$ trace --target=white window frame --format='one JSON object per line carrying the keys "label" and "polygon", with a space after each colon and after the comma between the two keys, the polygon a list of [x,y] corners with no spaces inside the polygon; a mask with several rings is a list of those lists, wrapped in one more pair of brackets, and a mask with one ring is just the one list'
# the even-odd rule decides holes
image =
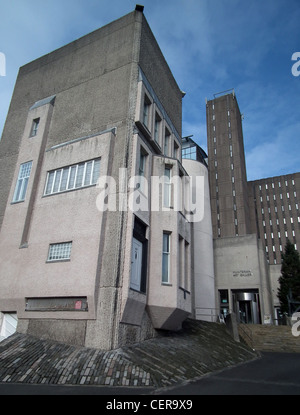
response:
{"label": "white window frame", "polygon": [[20,165],[20,167],[17,181],[13,198],[13,203],[22,202],[25,200],[28,184],[29,179],[32,167],[32,161],[30,161]]}
{"label": "white window frame", "polygon": [[[162,252],[162,284],[170,284],[170,263],[171,243],[171,233],[169,232],[164,231],[163,233]],[[164,273],[165,269],[167,272],[166,276]],[[165,243],[165,241],[167,243],[167,247]]]}
{"label": "white window frame", "polygon": [[165,166],[164,175],[163,197],[163,205],[165,208],[169,208],[171,207],[172,183],[171,179],[172,177],[172,168],[168,166]]}
{"label": "white window frame", "polygon": [[[96,184],[99,177],[100,171],[100,158],[96,158],[98,159],[91,160],[73,165],[67,166],[59,169],[53,170],[48,172],[44,192],[44,196],[46,196],[59,193],[78,189],[94,185]],[[63,176],[66,181],[63,181]]]}

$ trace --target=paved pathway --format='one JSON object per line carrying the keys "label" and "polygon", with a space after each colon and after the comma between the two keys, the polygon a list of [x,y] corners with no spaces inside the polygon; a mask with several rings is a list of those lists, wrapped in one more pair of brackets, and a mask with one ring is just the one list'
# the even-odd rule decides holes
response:
{"label": "paved pathway", "polygon": [[185,325],[183,330],[177,333],[167,333],[156,338],[132,346],[106,352],[94,349],[72,346],[17,333],[0,343],[0,382],[36,384],[77,385],[132,386],[139,387],[162,387],[169,386],[198,377],[211,372],[257,358],[257,354],[241,343],[236,343],[228,334],[223,324],[200,322],[189,320]]}
{"label": "paved pathway", "polygon": [[188,383],[155,391],[155,394],[183,396],[194,395],[274,395],[300,395],[300,353],[286,353],[262,352],[262,358],[224,370],[215,372]]}

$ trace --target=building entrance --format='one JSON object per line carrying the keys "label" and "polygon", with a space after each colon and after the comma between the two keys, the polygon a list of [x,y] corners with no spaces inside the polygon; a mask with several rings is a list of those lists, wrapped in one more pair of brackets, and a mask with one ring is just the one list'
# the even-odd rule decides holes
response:
{"label": "building entrance", "polygon": [[251,301],[239,301],[239,318],[241,322],[246,324],[250,324],[253,322],[251,306]]}
{"label": "building entrance", "polygon": [[238,291],[233,291],[232,294],[233,304],[233,308],[239,322],[246,324],[260,324],[259,298],[258,290],[256,290],[252,292]]}

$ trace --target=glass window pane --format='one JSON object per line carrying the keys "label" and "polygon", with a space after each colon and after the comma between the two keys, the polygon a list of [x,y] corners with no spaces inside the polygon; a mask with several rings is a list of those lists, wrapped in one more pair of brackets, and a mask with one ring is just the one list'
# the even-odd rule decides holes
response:
{"label": "glass window pane", "polygon": [[20,170],[19,177],[21,179],[27,177],[31,176],[30,175],[31,170],[32,162],[27,162],[29,163],[25,163],[20,166]]}
{"label": "glass window pane", "polygon": [[169,234],[164,233],[163,236],[163,251],[164,253],[168,253],[169,251]]}
{"label": "glass window pane", "polygon": [[171,185],[170,180],[171,170],[167,168],[165,169],[164,178],[164,193],[163,197],[164,197],[163,203],[164,207],[170,207],[171,201]]}
{"label": "glass window pane", "polygon": [[51,244],[49,248],[48,261],[63,260],[70,259],[71,249],[72,245],[72,241],[67,243]]}
{"label": "glass window pane", "polygon": [[17,183],[14,196],[13,200],[16,201],[20,200],[20,194],[22,186],[22,180],[18,180]]}
{"label": "glass window pane", "polygon": [[22,186],[22,190],[20,194],[20,200],[24,200],[25,198],[28,182],[29,179],[28,178],[24,178],[23,181]]}
{"label": "glass window pane", "polygon": [[162,264],[162,282],[166,283],[169,282],[169,268],[170,248],[170,235],[166,233],[163,233],[163,245]]}
{"label": "glass window pane", "polygon": [[77,166],[72,166],[71,169],[69,182],[68,187],[68,189],[72,189],[74,188],[74,184],[75,180],[76,170]]}
{"label": "glass window pane", "polygon": [[55,172],[51,172],[49,173],[48,174],[48,178],[47,185],[46,189],[45,194],[50,194],[52,189],[52,186],[54,178]]}
{"label": "glass window pane", "polygon": [[98,159],[94,161],[94,166],[92,182],[91,184],[96,184],[100,174],[100,159]]}
{"label": "glass window pane", "polygon": [[56,171],[55,179],[53,180],[55,180],[53,188],[53,191],[51,192],[55,193],[59,191],[59,187],[61,174],[61,170],[57,170],[59,171]]}
{"label": "glass window pane", "polygon": [[90,161],[86,163],[86,171],[85,175],[84,184],[86,186],[91,184],[91,174],[93,165],[93,161]]}
{"label": "glass window pane", "polygon": [[169,140],[170,136],[168,135],[165,136],[164,151],[164,155],[168,156]]}
{"label": "glass window pane", "polygon": [[167,283],[169,280],[169,255],[167,254],[163,254],[163,258],[162,273],[162,282],[163,282]]}
{"label": "glass window pane", "polygon": [[69,168],[64,168],[63,171],[61,180],[60,191],[62,191],[66,190],[67,186],[67,182],[70,168],[69,170]]}
{"label": "glass window pane", "polygon": [[84,167],[85,163],[82,163],[78,165],[76,180],[76,182],[75,187],[77,188],[82,186],[83,177],[84,171]]}
{"label": "glass window pane", "polygon": [[25,198],[28,182],[31,170],[32,164],[32,162],[28,162],[26,163],[20,165],[20,166],[18,178],[13,199],[14,202],[21,201],[23,201]]}

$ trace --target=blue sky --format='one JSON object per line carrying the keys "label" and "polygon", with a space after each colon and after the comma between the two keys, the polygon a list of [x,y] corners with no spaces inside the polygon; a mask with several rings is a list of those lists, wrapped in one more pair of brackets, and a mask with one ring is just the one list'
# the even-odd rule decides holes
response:
{"label": "blue sky", "polygon": [[136,3],[145,5],[144,13],[179,86],[186,94],[183,103],[183,135],[193,135],[193,139],[206,150],[206,123],[205,98],[212,99],[215,93],[234,88],[241,111],[244,115],[243,127],[248,180],[252,180],[299,171],[300,159],[300,76],[296,77],[292,75],[292,54],[300,51],[300,0],[109,0],[0,0],[0,52],[6,56],[6,76],[0,76],[0,135],[3,128],[19,67],[72,41],[134,10]]}

